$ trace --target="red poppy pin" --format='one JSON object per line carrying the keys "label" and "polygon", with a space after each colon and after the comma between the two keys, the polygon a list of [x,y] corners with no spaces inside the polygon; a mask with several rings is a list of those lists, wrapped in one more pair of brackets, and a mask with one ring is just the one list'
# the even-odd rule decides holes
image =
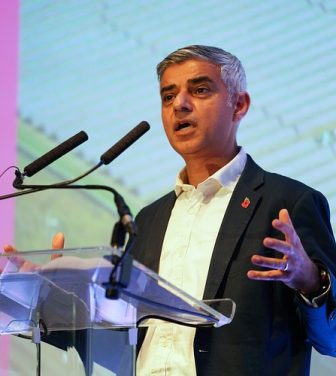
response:
{"label": "red poppy pin", "polygon": [[245,198],[241,204],[242,207],[246,209],[250,204],[250,199],[247,197],[245,197]]}

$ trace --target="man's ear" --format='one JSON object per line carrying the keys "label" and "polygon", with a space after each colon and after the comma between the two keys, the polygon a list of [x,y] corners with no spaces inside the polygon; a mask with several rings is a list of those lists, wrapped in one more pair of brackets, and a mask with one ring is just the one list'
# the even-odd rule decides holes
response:
{"label": "man's ear", "polygon": [[250,102],[251,102],[249,94],[246,92],[242,92],[237,95],[237,97],[236,102],[234,108],[233,121],[235,121],[239,122],[245,115],[247,113],[250,106]]}

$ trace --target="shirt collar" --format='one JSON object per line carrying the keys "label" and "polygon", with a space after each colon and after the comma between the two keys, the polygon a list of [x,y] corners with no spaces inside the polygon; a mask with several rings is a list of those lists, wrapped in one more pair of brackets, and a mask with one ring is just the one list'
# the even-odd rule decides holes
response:
{"label": "shirt collar", "polygon": [[[232,192],[234,189],[241,175],[246,163],[247,157],[245,150],[241,147],[239,152],[231,161],[201,183],[198,185],[197,190],[205,191],[210,189],[211,191],[216,190],[216,191],[222,187],[224,187],[228,190]],[[183,182],[187,180],[186,171],[185,166],[180,172],[176,179],[175,188],[175,192],[178,197],[183,191],[189,191],[195,189],[194,187],[189,184]]]}

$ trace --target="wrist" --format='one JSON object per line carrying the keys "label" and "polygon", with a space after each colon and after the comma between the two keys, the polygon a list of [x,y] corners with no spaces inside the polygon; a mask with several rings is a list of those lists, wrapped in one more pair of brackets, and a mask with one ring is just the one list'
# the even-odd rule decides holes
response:
{"label": "wrist", "polygon": [[315,292],[312,288],[312,292],[308,292],[300,291],[299,294],[303,299],[305,303],[311,306],[315,307],[319,307],[325,303],[326,298],[328,294],[327,294],[330,289],[330,277],[327,269],[322,263],[314,262],[318,270],[318,286],[315,290]]}

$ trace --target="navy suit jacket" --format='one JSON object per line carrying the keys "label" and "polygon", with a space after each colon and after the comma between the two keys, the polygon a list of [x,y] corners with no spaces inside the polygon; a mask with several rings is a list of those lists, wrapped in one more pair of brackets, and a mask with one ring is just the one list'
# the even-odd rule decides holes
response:
{"label": "navy suit jacket", "polygon": [[[312,345],[321,353],[336,356],[336,319],[335,298],[331,291],[327,303],[320,308],[310,308],[300,301],[296,292],[280,282],[253,281],[246,277],[247,271],[254,268],[250,260],[252,255],[256,253],[272,257],[283,257],[278,252],[264,247],[262,243],[265,236],[282,238],[282,234],[272,228],[271,223],[278,215],[280,209],[284,208],[288,210],[296,230],[306,251],[312,259],[321,261],[328,267],[332,277],[332,286],[336,272],[336,247],[329,219],[329,208],[326,200],[322,194],[299,182],[282,176],[264,171],[248,156],[247,164],[238,182],[223,218],[213,252],[204,293],[204,299],[225,298],[232,298],[237,306],[235,316],[231,324],[220,328],[197,328],[194,344],[195,361],[198,375],[227,375],[232,376],[259,375],[308,375]],[[136,259],[154,271],[158,271],[162,244],[172,209],[176,199],[175,193],[171,192],[140,211],[137,217],[138,236],[132,252]],[[241,205],[247,197],[250,205]]]}

